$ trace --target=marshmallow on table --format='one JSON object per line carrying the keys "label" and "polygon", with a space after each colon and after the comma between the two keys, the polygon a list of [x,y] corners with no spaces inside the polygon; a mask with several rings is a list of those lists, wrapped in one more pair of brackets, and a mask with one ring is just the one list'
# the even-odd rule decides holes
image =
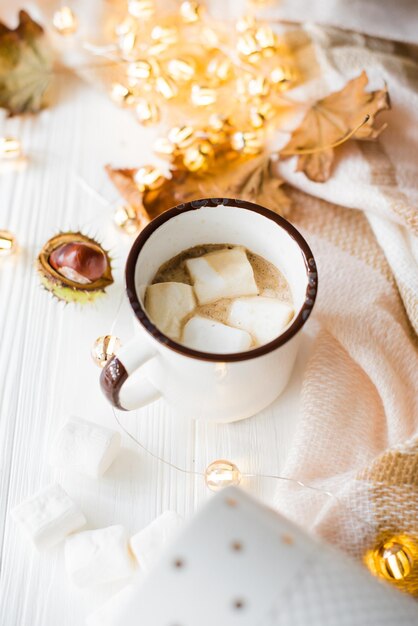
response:
{"label": "marshmallow on table", "polygon": [[280,335],[289,323],[292,318],[294,313],[293,308],[284,302],[274,298],[258,296],[258,297],[237,298],[231,305],[228,318],[228,323],[237,328],[245,330],[251,334],[258,345],[262,345],[271,341]]}
{"label": "marshmallow on table", "polygon": [[83,514],[59,484],[55,484],[44,489],[14,508],[11,512],[13,519],[19,524],[38,550],[50,548],[60,542],[69,534],[78,530],[86,524],[86,520]]}
{"label": "marshmallow on table", "polygon": [[195,291],[199,304],[207,304],[222,298],[230,298],[257,294],[258,290],[252,267],[243,248],[237,247],[230,249],[224,249],[206,254],[200,257],[189,259],[185,262],[187,269],[192,278]]}
{"label": "marshmallow on table", "polygon": [[184,524],[183,517],[172,511],[166,511],[142,530],[130,538],[130,547],[140,567],[144,572],[148,572],[153,565],[157,561],[164,546]]}
{"label": "marshmallow on table", "polygon": [[105,528],[85,531],[71,536],[65,542],[65,562],[68,575],[72,582],[79,587],[93,586],[129,577],[134,572],[135,564],[129,551],[127,534],[125,528],[120,525],[115,525]]}
{"label": "marshmallow on table", "polygon": [[244,330],[240,330],[226,325],[211,319],[199,316],[193,316],[186,324],[183,331],[182,343],[187,346],[193,349],[207,352],[220,354],[233,353],[247,350],[251,347],[252,339],[249,333]]}
{"label": "marshmallow on table", "polygon": [[195,299],[193,289],[191,286],[184,283],[170,282],[151,284],[147,287],[145,301],[145,306],[147,313],[152,321],[158,328],[162,332],[172,339],[179,339],[181,332],[181,323],[184,318],[194,310],[195,306]]}
{"label": "marshmallow on table", "polygon": [[50,462],[54,467],[73,470],[85,475],[97,478],[103,475],[113,462],[120,451],[121,443],[121,436],[118,432],[76,417],[71,417],[59,431],[52,445],[50,456]]}

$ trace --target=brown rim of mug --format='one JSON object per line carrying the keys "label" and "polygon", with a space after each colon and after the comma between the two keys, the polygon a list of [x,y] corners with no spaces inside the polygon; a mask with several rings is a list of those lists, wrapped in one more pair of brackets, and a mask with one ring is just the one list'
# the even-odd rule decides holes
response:
{"label": "brown rim of mug", "polygon": [[[205,198],[181,204],[164,212],[150,222],[141,232],[135,240],[128,256],[125,273],[127,294],[132,308],[138,320],[149,334],[163,345],[180,354],[199,360],[214,362],[234,362],[243,361],[259,357],[268,353],[283,345],[293,337],[303,326],[309,317],[315,302],[318,284],[317,268],[312,252],[306,241],[296,228],[285,219],[272,211],[258,204],[237,199],[223,198]],[[192,349],[178,343],[163,334],[149,319],[137,295],[135,283],[135,274],[137,259],[144,245],[151,235],[163,224],[169,220],[188,211],[197,210],[204,207],[215,207],[221,204],[235,208],[241,208],[255,212],[271,220],[277,225],[285,230],[291,238],[295,240],[301,251],[304,260],[308,281],[304,303],[291,324],[284,332],[272,341],[257,348],[243,352],[226,354],[208,353]]]}

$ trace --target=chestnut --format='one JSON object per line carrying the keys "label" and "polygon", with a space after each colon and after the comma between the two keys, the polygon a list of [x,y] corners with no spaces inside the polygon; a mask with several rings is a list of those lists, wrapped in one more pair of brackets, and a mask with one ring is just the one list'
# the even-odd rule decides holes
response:
{"label": "chestnut", "polygon": [[106,270],[108,262],[104,252],[97,246],[89,243],[77,241],[77,242],[63,244],[52,251],[49,257],[49,261],[51,265],[56,271],[75,282],[82,284],[93,282],[101,278],[104,274]]}
{"label": "chestnut", "polygon": [[68,232],[58,234],[47,241],[43,247],[37,259],[37,269],[43,286],[57,298],[66,302],[73,302],[81,304],[93,301],[105,293],[106,288],[113,283],[110,258],[108,254],[97,241],[79,232]]}

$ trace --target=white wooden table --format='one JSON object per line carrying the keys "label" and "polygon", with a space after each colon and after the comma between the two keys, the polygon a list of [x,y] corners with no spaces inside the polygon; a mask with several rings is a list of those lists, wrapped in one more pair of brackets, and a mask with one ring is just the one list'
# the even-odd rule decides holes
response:
{"label": "white wooden table", "polygon": [[[30,119],[1,120],[0,133],[19,136],[29,160],[25,170],[0,172],[0,227],[16,232],[21,248],[16,256],[0,259],[0,537],[1,563],[0,620],[1,626],[81,626],[87,613],[110,594],[108,588],[85,594],[71,587],[65,575],[62,546],[40,555],[34,551],[10,519],[11,508],[42,487],[58,480],[84,511],[91,529],[121,522],[133,533],[166,509],[174,509],[188,519],[209,494],[200,477],[183,475],[155,461],[123,435],[123,451],[103,479],[96,481],[48,467],[48,446],[69,412],[117,428],[111,411],[98,387],[99,371],[90,358],[90,347],[97,336],[109,333],[123,292],[123,264],[132,239],[114,229],[111,216],[118,199],[102,168],[109,161],[116,165],[144,164],[151,161],[150,140],[154,134],[140,128],[129,113],[119,110],[104,96],[79,81],[67,78],[60,81],[56,106]],[[217,458],[233,459],[244,472],[280,473],[297,421],[301,372],[310,344],[306,337],[291,384],[280,400],[256,417],[236,424],[220,426],[174,420],[168,407],[161,401],[136,413],[120,414],[125,426],[155,453],[183,467],[200,471]],[[89,307],[62,306],[41,288],[33,263],[42,244],[57,231],[72,228],[98,236],[113,253],[116,283],[101,302]],[[275,481],[253,479],[244,486],[272,503]],[[131,335],[127,305],[116,322],[115,331],[124,341]]]}

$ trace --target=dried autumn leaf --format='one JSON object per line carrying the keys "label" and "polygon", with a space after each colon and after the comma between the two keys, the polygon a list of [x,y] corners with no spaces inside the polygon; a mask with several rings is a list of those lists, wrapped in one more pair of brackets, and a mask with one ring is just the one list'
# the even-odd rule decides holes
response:
{"label": "dried autumn leaf", "polygon": [[389,96],[386,88],[370,92],[364,91],[369,81],[364,70],[359,76],[349,82],[342,90],[333,93],[314,104],[307,113],[298,128],[293,132],[289,142],[280,152],[281,158],[299,154],[297,171],[302,171],[312,180],[316,182],[325,182],[330,177],[334,154],[333,146],[350,137],[361,140],[375,140],[386,126],[385,124],[378,128],[374,127],[375,118],[378,113],[390,108]]}
{"label": "dried autumn leaf", "polygon": [[204,197],[230,197],[257,202],[282,215],[287,214],[290,208],[290,200],[281,188],[283,181],[275,175],[271,161],[268,157],[262,156],[217,169],[210,173],[203,176],[177,169],[171,171],[171,175],[159,189],[141,192],[133,179],[137,169],[115,169],[106,165],[106,170],[110,178],[125,200],[137,211],[141,227],[145,226],[150,220],[166,210],[181,203]]}
{"label": "dried autumn leaf", "polygon": [[0,22],[0,107],[6,109],[10,116],[29,112],[33,113],[39,111],[45,104],[45,96],[52,77],[52,54],[46,40],[42,27],[38,24],[24,11],[19,11],[19,23],[16,29],[10,29]]}

